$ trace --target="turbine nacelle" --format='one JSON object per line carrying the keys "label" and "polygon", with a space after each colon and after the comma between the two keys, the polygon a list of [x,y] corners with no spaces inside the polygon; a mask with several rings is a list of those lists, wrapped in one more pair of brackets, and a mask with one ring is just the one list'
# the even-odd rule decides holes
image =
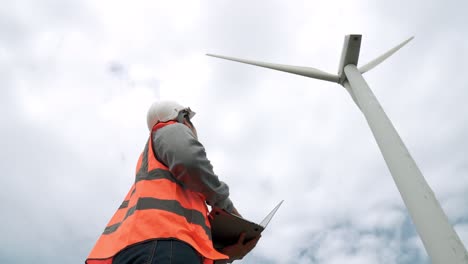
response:
{"label": "turbine nacelle", "polygon": [[357,66],[359,57],[362,35],[347,35],[344,42],[339,66],[338,71],[338,75],[339,79],[338,83],[343,84],[346,79],[344,72],[344,67],[350,64]]}

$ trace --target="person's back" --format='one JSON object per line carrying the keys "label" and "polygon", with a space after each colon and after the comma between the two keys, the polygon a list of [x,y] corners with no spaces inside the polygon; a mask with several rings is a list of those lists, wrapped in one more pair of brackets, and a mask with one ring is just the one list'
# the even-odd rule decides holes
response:
{"label": "person's back", "polygon": [[190,263],[211,263],[215,260],[228,259],[232,260],[241,258],[255,246],[257,239],[244,244],[242,236],[237,244],[223,249],[224,255],[213,248],[206,204],[238,214],[229,198],[229,187],[214,174],[211,164],[207,158],[204,148],[197,138],[197,133],[190,119],[196,113],[174,102],[154,102],[148,113],[147,120],[150,136],[143,151],[138,160],[135,181],[121,205],[108,224],[86,261],[87,264]]}

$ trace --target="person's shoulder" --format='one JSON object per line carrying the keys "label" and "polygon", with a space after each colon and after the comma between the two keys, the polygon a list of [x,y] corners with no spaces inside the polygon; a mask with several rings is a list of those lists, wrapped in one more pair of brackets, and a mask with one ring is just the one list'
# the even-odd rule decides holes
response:
{"label": "person's shoulder", "polygon": [[159,137],[173,136],[176,135],[184,134],[190,131],[190,130],[188,127],[181,123],[172,123],[174,124],[167,125],[157,130],[154,134],[154,138]]}
{"label": "person's shoulder", "polygon": [[152,139],[153,143],[160,147],[169,146],[173,147],[176,146],[182,146],[186,147],[185,144],[190,141],[193,137],[190,129],[186,125],[179,123],[175,123],[173,124],[167,125],[159,129],[153,133]]}
{"label": "person's shoulder", "polygon": [[161,131],[161,132],[165,131],[164,132],[180,130],[184,130],[188,129],[188,127],[181,123],[174,123],[165,126],[157,130],[157,132]]}

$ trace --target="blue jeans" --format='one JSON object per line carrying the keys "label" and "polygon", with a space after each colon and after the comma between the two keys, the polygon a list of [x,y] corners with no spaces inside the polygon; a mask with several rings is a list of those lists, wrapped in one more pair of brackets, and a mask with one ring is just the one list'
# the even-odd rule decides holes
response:
{"label": "blue jeans", "polygon": [[112,264],[202,264],[202,258],[197,251],[187,244],[178,240],[153,240],[132,246],[118,253],[114,258]]}

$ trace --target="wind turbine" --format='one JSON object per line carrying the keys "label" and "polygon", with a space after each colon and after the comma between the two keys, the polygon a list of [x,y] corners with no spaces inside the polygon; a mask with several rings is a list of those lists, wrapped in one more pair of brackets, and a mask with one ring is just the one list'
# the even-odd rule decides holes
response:
{"label": "wind turbine", "polygon": [[385,60],[414,38],[410,38],[363,66],[357,68],[361,43],[361,35],[346,35],[344,43],[339,66],[338,74],[332,74],[313,68],[270,63],[210,54],[208,56],[220,58],[286,72],[341,84],[348,92],[365,117],[400,193],[427,252],[434,264],[468,264],[468,254],[458,235],[450,224],[446,215],[442,209],[433,192],[383,109],[361,74],[370,70]]}

